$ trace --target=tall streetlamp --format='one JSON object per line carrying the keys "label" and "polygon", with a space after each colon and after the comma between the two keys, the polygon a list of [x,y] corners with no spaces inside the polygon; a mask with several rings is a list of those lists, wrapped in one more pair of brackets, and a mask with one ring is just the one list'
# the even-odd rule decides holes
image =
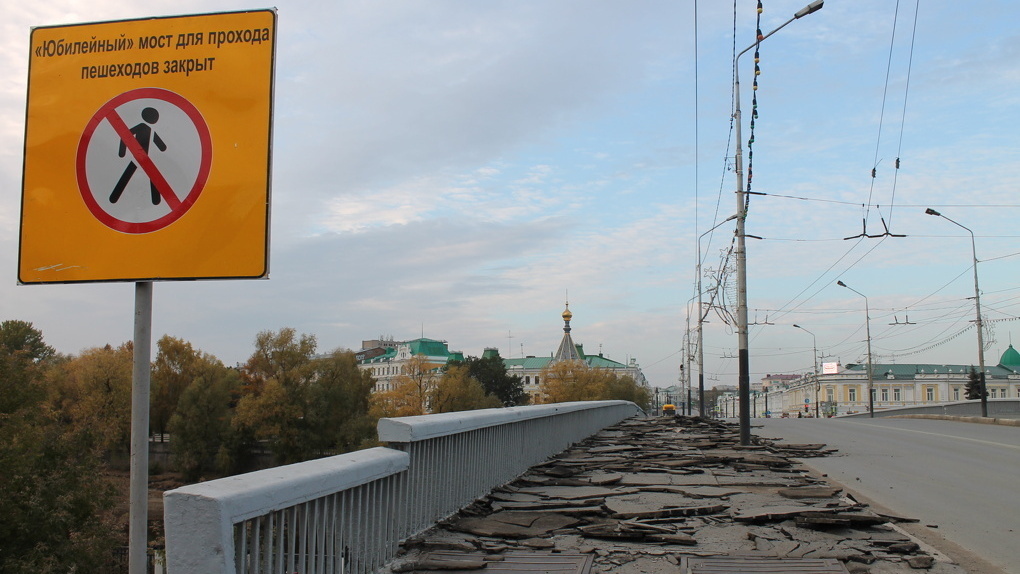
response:
{"label": "tall streetlamp", "polygon": [[724,224],[737,218],[737,214],[734,214],[714,226],[699,236],[697,240],[697,263],[696,267],[697,279],[698,302],[697,309],[698,316],[697,329],[698,338],[697,342],[698,354],[698,364],[699,372],[698,376],[699,398],[699,415],[706,416],[703,411],[705,403],[704,374],[703,331],[704,314],[702,306],[703,293],[702,288],[702,255],[700,245],[701,239],[706,235]]}
{"label": "tall streetlamp", "polygon": [[816,418],[820,418],[819,407],[819,387],[820,385],[818,377],[818,366],[817,359],[818,355],[815,334],[800,325],[794,324],[791,326],[805,331],[812,335],[813,343],[813,364],[815,388],[815,414]]}
{"label": "tall streetlamp", "polygon": [[793,21],[815,12],[822,8],[824,0],[815,0],[794,14],[794,16],[737,54],[734,60],[733,70],[734,78],[734,112],[736,144],[734,164],[737,183],[736,197],[737,203],[736,243],[735,256],[737,271],[738,376],[740,443],[745,446],[750,444],[750,415],[749,410],[750,376],[748,337],[747,295],[745,232],[746,211],[743,178],[741,120],[738,63],[739,57]]}
{"label": "tall streetlamp", "polygon": [[980,371],[979,379],[980,383],[980,395],[982,417],[988,417],[987,403],[983,332],[983,326],[979,295],[978,275],[975,237],[973,231],[969,228],[943,215],[939,212],[930,208],[926,208],[925,214],[941,217],[962,228],[970,233],[972,246],[972,252],[974,283],[975,297],[977,337],[978,345],[978,355]]}
{"label": "tall streetlamp", "polygon": [[870,326],[870,313],[868,299],[865,295],[850,287],[840,280],[837,283],[837,285],[844,287],[856,293],[865,299],[866,315],[866,326],[867,348],[868,362],[867,366],[868,388],[869,417],[874,418],[874,409],[873,368],[871,347]]}

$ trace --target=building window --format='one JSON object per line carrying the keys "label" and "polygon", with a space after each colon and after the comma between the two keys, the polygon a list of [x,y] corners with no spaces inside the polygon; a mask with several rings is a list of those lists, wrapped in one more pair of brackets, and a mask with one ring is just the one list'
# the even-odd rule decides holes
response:
{"label": "building window", "polygon": [[530,376],[525,376],[525,384],[530,384]]}
{"label": "building window", "polygon": [[827,388],[826,391],[827,401],[831,403],[832,402],[834,401],[834,390],[831,388]]}
{"label": "building window", "polygon": [[955,401],[959,401],[960,399],[960,391],[959,387],[954,387],[953,390],[953,400]]}
{"label": "building window", "polygon": [[889,398],[888,388],[882,388],[881,391],[881,401],[886,402],[888,402]]}
{"label": "building window", "polygon": [[989,390],[990,395],[989,398],[997,398],[997,389],[993,388]]}
{"label": "building window", "polygon": [[901,401],[901,389],[899,388],[894,388],[893,391],[893,400],[898,402]]}
{"label": "building window", "polygon": [[926,397],[926,401],[934,401],[934,387],[930,386],[926,386],[925,389]]}
{"label": "building window", "polygon": [[849,401],[852,402],[856,402],[857,400],[857,389],[853,387],[852,387],[848,389],[849,397]]}
{"label": "building window", "polygon": [[539,385],[540,383],[540,378],[537,374],[535,377],[535,385]]}

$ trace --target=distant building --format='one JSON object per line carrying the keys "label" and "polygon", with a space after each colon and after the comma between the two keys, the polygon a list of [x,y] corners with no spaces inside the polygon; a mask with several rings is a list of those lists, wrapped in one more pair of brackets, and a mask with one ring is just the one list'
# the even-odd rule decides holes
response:
{"label": "distant building", "polygon": [[648,383],[635,359],[631,358],[627,364],[604,357],[601,352],[596,355],[588,355],[584,353],[583,345],[573,343],[570,322],[573,316],[568,303],[561,316],[564,321],[563,336],[556,352],[547,357],[528,356],[521,358],[510,358],[504,359],[508,374],[520,376],[524,384],[523,388],[533,402],[539,402],[542,396],[541,387],[541,379],[543,371],[550,364],[561,361],[584,361],[590,368],[609,369],[621,376],[630,376],[640,385],[648,387]]}
{"label": "distant building", "polygon": [[[817,410],[821,416],[866,412],[869,407],[867,364],[834,364],[820,375],[808,374],[787,380],[780,386],[769,386],[769,409],[774,417],[783,412],[790,414],[803,413],[813,416]],[[877,364],[872,364],[874,403],[875,411],[899,407],[961,401],[967,400],[965,391],[972,365],[922,364]],[[1020,400],[1020,354],[1010,344],[996,366],[986,366],[985,379],[989,400],[1011,398]],[[753,416],[765,416],[764,400],[759,399]],[[726,397],[732,402],[737,397]]]}
{"label": "distant building", "polygon": [[800,378],[800,375],[786,374],[768,374],[759,381],[751,384],[751,390],[760,392],[767,388],[774,390],[784,388],[794,381]]}
{"label": "distant building", "polygon": [[409,341],[399,342],[391,340],[375,340],[363,341],[361,350],[355,354],[360,368],[371,373],[376,382],[374,388],[375,392],[392,390],[395,378],[404,372],[404,367],[413,356],[424,356],[428,362],[436,365],[437,371],[451,361],[464,361],[464,354],[459,351],[449,351],[448,342],[425,338],[420,338]]}

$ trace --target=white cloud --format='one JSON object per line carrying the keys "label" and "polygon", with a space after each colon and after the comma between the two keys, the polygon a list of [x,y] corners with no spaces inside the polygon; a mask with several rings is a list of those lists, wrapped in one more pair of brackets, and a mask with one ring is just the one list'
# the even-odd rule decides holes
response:
{"label": "white cloud", "polygon": [[[257,331],[288,326],[317,335],[322,349],[353,345],[382,333],[411,338],[423,331],[473,355],[487,346],[539,355],[553,351],[562,333],[559,312],[569,289],[576,339],[615,358],[638,357],[655,385],[674,383],[694,280],[695,241],[716,211],[722,219],[734,211],[730,121],[732,6],[700,4],[696,68],[692,6],[653,0],[637,2],[398,2],[282,2],[279,7],[270,280],[156,284],[153,331],[182,337],[230,362],[245,360]],[[907,17],[901,13],[881,140],[878,135],[892,21],[889,5],[873,1],[833,4],[770,38],[764,47],[754,161],[754,190],[812,200],[754,196],[747,231],[767,238],[747,241],[750,307],[777,326],[754,326],[753,373],[801,370],[810,363],[810,337],[788,326],[796,320],[817,333],[820,347],[847,360],[860,353],[860,301],[832,283],[841,276],[870,295],[879,319],[909,313],[917,328],[876,327],[876,349],[899,349],[925,343],[965,318],[968,278],[952,282],[933,299],[961,310],[915,304],[967,269],[970,248],[964,231],[922,213],[929,203],[975,228],[982,259],[1019,252],[1011,209],[967,205],[1017,205],[1009,174],[1017,164],[1010,121],[1020,69],[1012,5],[983,10],[964,4],[922,5],[905,115]],[[0,61],[8,73],[0,85],[0,187],[0,264],[2,317],[33,320],[62,352],[130,339],[131,288],[128,284],[14,287],[29,26],[247,8],[235,2],[64,2],[10,6],[0,27]],[[848,254],[863,217],[860,202],[892,203],[892,161],[901,156],[891,228],[909,238],[878,240],[864,240]],[[705,335],[710,377],[733,383],[735,334],[714,318]],[[1015,259],[981,262],[982,284],[1002,317],[1017,310],[1009,295]],[[917,358],[964,362],[974,353],[963,337]],[[782,23],[804,0],[777,0],[766,5],[765,26]],[[752,40],[754,12],[739,13],[737,49]],[[744,147],[749,136],[750,76],[743,76]],[[730,241],[730,225],[719,228],[705,265]],[[872,207],[868,232],[882,229]],[[869,179],[877,148],[879,179]],[[749,74],[750,55],[740,65]]]}

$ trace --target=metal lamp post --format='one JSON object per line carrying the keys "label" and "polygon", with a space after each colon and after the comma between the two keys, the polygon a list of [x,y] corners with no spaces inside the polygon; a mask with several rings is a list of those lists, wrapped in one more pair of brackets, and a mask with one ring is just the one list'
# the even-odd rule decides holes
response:
{"label": "metal lamp post", "polygon": [[981,314],[979,291],[976,249],[975,237],[973,231],[969,228],[943,215],[939,212],[930,208],[926,208],[925,214],[941,217],[962,228],[970,233],[972,246],[972,250],[976,316],[975,322],[977,329],[978,354],[980,373],[979,377],[980,385],[980,395],[982,417],[988,417],[986,386],[986,380],[984,354],[983,325]]}
{"label": "metal lamp post", "polygon": [[837,285],[844,287],[856,293],[864,298],[866,310],[866,326],[867,348],[868,361],[867,368],[869,416],[874,419],[874,392],[873,367],[871,347],[870,324],[870,313],[868,299],[865,295],[850,287],[840,280],[837,283]]}
{"label": "metal lamp post", "polygon": [[700,244],[702,238],[722,225],[737,218],[737,214],[734,214],[714,226],[699,236],[696,243],[697,247],[697,263],[696,267],[697,279],[698,302],[697,309],[698,316],[697,327],[698,368],[699,368],[698,380],[699,396],[699,415],[705,416],[704,409],[705,402],[704,375],[703,328],[703,324],[705,315],[702,306],[703,293],[702,288],[702,256]]}
{"label": "metal lamp post", "polygon": [[734,165],[737,182],[736,196],[737,204],[736,244],[734,255],[737,269],[738,378],[740,443],[745,446],[750,444],[750,377],[747,304],[746,252],[745,243],[745,222],[746,218],[745,195],[743,180],[741,118],[738,64],[739,57],[793,21],[807,15],[815,12],[822,8],[824,0],[815,0],[794,14],[794,16],[737,54],[733,63],[734,99],[734,112],[736,144]]}
{"label": "metal lamp post", "polygon": [[818,356],[815,334],[800,325],[792,324],[793,327],[803,330],[811,335],[813,339],[813,364],[815,388],[815,414],[816,418],[820,418],[819,407],[819,387],[820,387],[817,358]]}

